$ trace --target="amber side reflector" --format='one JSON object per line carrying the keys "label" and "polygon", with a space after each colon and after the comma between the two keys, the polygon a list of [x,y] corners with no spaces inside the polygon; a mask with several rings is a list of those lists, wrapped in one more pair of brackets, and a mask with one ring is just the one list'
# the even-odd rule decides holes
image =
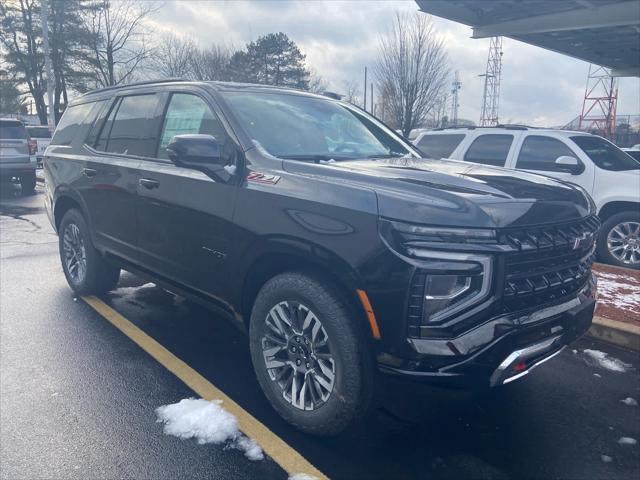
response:
{"label": "amber side reflector", "polygon": [[380,339],[381,337],[380,332],[371,304],[365,291],[357,288],[357,293],[364,309],[366,313],[369,322],[373,337],[376,339]]}

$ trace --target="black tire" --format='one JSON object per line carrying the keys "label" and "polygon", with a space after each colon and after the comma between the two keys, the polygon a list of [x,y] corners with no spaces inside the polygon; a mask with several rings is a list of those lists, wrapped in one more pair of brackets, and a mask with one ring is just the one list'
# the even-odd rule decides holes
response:
{"label": "black tire", "polygon": [[[59,231],[59,250],[62,267],[67,281],[77,295],[88,295],[104,293],[114,288],[119,280],[120,268],[109,263],[93,245],[87,224],[79,209],[70,209],[65,214],[60,224]],[[74,275],[69,269],[65,251],[65,235],[73,226],[77,227],[77,235],[83,245],[85,262],[84,275]]]}
{"label": "black tire", "polygon": [[[364,344],[364,336],[356,324],[356,317],[348,302],[328,282],[300,273],[291,272],[278,275],[267,282],[260,291],[253,306],[250,324],[250,346],[253,365],[260,385],[271,405],[288,423],[307,433],[322,436],[336,435],[346,428],[370,406],[373,393],[373,362]],[[268,330],[267,317],[272,308],[284,301],[305,306],[317,317],[326,333],[330,352],[335,364],[333,389],[324,402],[309,410],[298,408],[285,398],[283,388],[269,376],[263,351],[263,337]]]}
{"label": "black tire", "polygon": [[31,195],[35,192],[36,182],[36,176],[35,172],[24,173],[20,175],[20,179],[22,195]]}
{"label": "black tire", "polygon": [[[640,211],[626,211],[611,216],[604,221],[599,232],[597,244],[597,254],[598,258],[601,262],[616,266],[636,269],[640,269],[640,263],[634,262],[626,263],[612,254],[609,250],[608,237],[611,231],[617,226],[626,222],[633,222],[640,225]],[[634,242],[640,242],[640,237],[636,236]],[[640,257],[640,250],[637,250],[636,258]],[[636,243],[638,249],[640,247],[640,243]]]}

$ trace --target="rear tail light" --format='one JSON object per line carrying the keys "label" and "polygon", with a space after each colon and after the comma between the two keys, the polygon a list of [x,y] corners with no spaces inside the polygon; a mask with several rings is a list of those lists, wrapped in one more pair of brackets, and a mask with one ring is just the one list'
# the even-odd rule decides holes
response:
{"label": "rear tail light", "polygon": [[29,154],[31,155],[35,155],[37,152],[37,141],[34,139],[29,139],[28,142]]}

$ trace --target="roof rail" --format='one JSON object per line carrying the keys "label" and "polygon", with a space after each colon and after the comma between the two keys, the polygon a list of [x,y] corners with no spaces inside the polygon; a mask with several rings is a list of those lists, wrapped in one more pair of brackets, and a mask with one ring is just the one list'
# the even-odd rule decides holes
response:
{"label": "roof rail", "polygon": [[161,83],[175,82],[184,81],[188,81],[183,78],[164,78],[162,79],[156,79],[148,80],[126,84],[121,84],[115,85],[93,90],[86,93],[83,96],[91,95],[97,93],[123,88],[152,84]]}

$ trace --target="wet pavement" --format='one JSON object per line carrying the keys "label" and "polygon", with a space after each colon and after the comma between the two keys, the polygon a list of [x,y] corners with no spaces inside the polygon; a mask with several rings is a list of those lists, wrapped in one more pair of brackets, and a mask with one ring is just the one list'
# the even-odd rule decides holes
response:
{"label": "wet pavement", "polygon": [[[332,479],[405,479],[522,478],[637,479],[640,475],[640,445],[619,444],[621,437],[640,439],[640,407],[621,402],[628,396],[640,402],[639,355],[584,339],[526,377],[503,388],[474,393],[387,382],[383,407],[336,438],[320,439],[304,435],[289,427],[272,411],[258,387],[251,365],[246,338],[236,327],[206,310],[132,275],[124,273],[117,290],[101,298],[228,395]],[[2,185],[0,205],[0,478],[156,478],[287,479],[287,474],[271,459],[251,463],[239,451],[164,435],[154,413],[155,408],[194,395],[192,391],[71,292],[64,279],[57,254],[57,242],[43,210],[43,193],[21,198],[18,188]],[[585,349],[605,352],[624,364],[621,372],[605,369]]]}

